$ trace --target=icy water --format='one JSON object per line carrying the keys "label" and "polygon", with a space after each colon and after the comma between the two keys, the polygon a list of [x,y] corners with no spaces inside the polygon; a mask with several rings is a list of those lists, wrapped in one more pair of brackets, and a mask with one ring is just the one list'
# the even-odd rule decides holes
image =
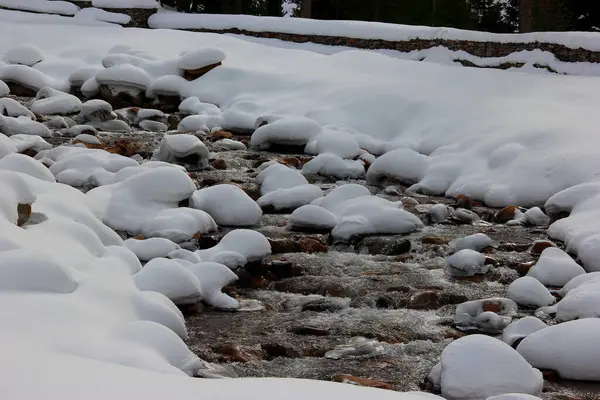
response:
{"label": "icy water", "polygon": [[[429,390],[425,379],[446,345],[465,334],[452,327],[455,305],[466,301],[504,295],[508,284],[523,274],[523,264],[536,260],[527,250],[535,240],[548,239],[544,229],[486,223],[496,211],[482,206],[473,209],[484,221],[475,226],[453,222],[431,225],[419,206],[406,208],[422,218],[427,225],[423,231],[408,235],[369,237],[342,245],[333,245],[328,235],[294,232],[286,230],[287,214],[265,212],[258,230],[272,241],[274,254],[262,262],[251,264],[239,272],[240,280],[225,291],[241,299],[260,301],[265,309],[230,313],[199,307],[184,310],[190,334],[187,345],[204,360],[229,364],[240,377],[288,377],[338,381],[340,374],[375,380],[396,391]],[[233,151],[217,147],[208,137],[202,137],[212,152],[211,160],[219,159],[220,169],[189,170],[199,188],[222,183],[236,184],[257,200],[260,188],[254,182],[257,166],[274,158],[298,167],[309,158],[304,154]],[[463,280],[451,278],[444,271],[445,259],[450,253],[449,241],[479,232],[487,234],[494,242],[494,247],[486,250],[487,255],[497,262],[483,278]],[[600,398],[600,385],[562,381],[556,382],[546,381],[543,398],[559,400]],[[102,132],[98,136],[108,145],[120,140],[136,143],[147,159],[163,135],[144,132],[125,134]],[[343,347],[358,337],[373,339],[363,352],[347,355]],[[396,184],[396,193],[369,186],[372,193],[396,201],[404,198],[404,187]],[[222,229],[214,234],[200,238],[196,246],[211,247],[229,230]],[[455,200],[422,196],[415,199],[421,204],[442,203],[453,204]],[[344,183],[319,177],[311,181],[326,190]],[[70,138],[58,136],[49,140],[54,146],[67,142]],[[234,139],[247,140],[246,135]],[[365,185],[365,181],[352,181]]]}

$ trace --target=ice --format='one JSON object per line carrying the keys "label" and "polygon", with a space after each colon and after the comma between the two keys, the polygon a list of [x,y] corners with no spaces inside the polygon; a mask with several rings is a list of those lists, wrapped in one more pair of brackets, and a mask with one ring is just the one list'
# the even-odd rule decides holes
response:
{"label": "ice", "polygon": [[531,334],[547,327],[547,326],[544,322],[537,318],[532,316],[528,316],[515,321],[508,325],[501,336],[501,340],[512,347],[516,347],[520,342],[523,339]]}
{"label": "ice", "polygon": [[22,154],[14,153],[15,154],[10,154],[0,158],[0,170],[5,170],[23,173],[38,179],[49,182],[56,182],[54,175],[42,164],[38,161],[28,156]]}
{"label": "ice", "polygon": [[251,139],[251,146],[258,149],[267,149],[273,145],[305,146],[310,141],[321,132],[321,126],[313,120],[307,118],[295,117],[286,117],[262,126],[253,133]]}
{"label": "ice", "polygon": [[161,293],[170,299],[176,304],[193,304],[201,301],[203,295],[200,281],[192,271],[184,267],[172,260],[164,258],[154,258],[146,264],[142,270],[133,276],[133,281],[140,290],[145,291],[153,291]]}
{"label": "ice", "polygon": [[485,248],[493,245],[492,239],[488,236],[482,233],[475,234],[457,239],[450,242],[450,246],[457,252],[464,249],[469,249],[480,252]]}
{"label": "ice", "polygon": [[562,287],[573,278],[581,274],[585,274],[585,270],[578,264],[566,253],[560,249],[555,247],[549,247],[542,252],[536,264],[528,271],[527,276],[535,278],[541,282],[544,286]]}
{"label": "ice", "polygon": [[311,204],[319,206],[331,211],[337,208],[338,205],[348,200],[363,196],[370,196],[371,194],[369,190],[365,186],[358,184],[352,184],[348,183],[335,188],[326,194],[324,197],[315,199]]}
{"label": "ice", "polygon": [[28,66],[32,66],[44,60],[44,56],[40,48],[30,44],[27,44],[14,47],[7,51],[4,55],[2,59],[5,63],[10,64],[19,64]]}
{"label": "ice", "polygon": [[47,138],[52,136],[52,132],[44,125],[38,122],[32,120],[28,117],[24,116],[20,116],[16,118],[12,117],[5,117],[0,114],[0,133],[10,136],[17,134],[37,135],[38,136]]}
{"label": "ice", "polygon": [[600,365],[597,361],[600,356],[600,347],[595,344],[600,333],[600,319],[594,318],[586,318],[578,320],[567,322],[545,328],[530,335],[519,344],[517,351],[531,364],[537,368],[549,369],[555,371],[564,379],[600,381]]}
{"label": "ice", "polygon": [[324,126],[322,132],[315,138],[316,142],[316,150],[317,154],[328,153],[332,153],[344,159],[353,159],[360,155],[360,149],[356,139],[352,134],[336,127],[332,126]]}
{"label": "ice", "polygon": [[251,198],[240,188],[234,185],[226,184],[222,184],[201,189],[194,192],[191,198],[190,206],[206,212],[211,215],[217,224],[224,226],[252,226],[257,224],[260,220],[262,216],[262,211],[255,201]]}
{"label": "ice", "polygon": [[290,188],[277,189],[264,195],[257,200],[257,204],[262,208],[272,208],[277,211],[288,210],[294,210],[299,207],[309,204],[315,199],[323,196],[322,190],[316,185],[307,184],[305,185],[301,185]]}
{"label": "ice", "polygon": [[32,120],[36,120],[35,115],[26,107],[21,104],[17,101],[11,98],[0,98],[0,114],[6,116],[13,117],[26,116]]}
{"label": "ice", "polygon": [[365,170],[364,165],[361,161],[345,160],[335,154],[329,153],[322,153],[315,157],[304,165],[302,171],[303,175],[318,175],[334,177],[340,179],[355,179],[365,176]]}
{"label": "ice", "polygon": [[500,333],[511,323],[512,317],[518,312],[518,306],[513,300],[504,298],[488,298],[490,299],[474,300],[459,304],[456,309],[454,319],[455,325],[461,329],[466,330],[477,330],[488,333]]}
{"label": "ice", "polygon": [[2,98],[10,94],[10,90],[7,84],[1,80],[0,81],[0,98]]}
{"label": "ice", "polygon": [[451,275],[456,276],[472,276],[478,274],[484,274],[488,271],[489,267],[485,264],[486,258],[485,256],[477,251],[470,249],[462,249],[447,258],[447,266]]}
{"label": "ice", "polygon": [[155,152],[153,158],[160,161],[171,162],[180,161],[186,158],[193,158],[193,163],[202,166],[208,166],[208,161],[209,153],[208,149],[200,139],[194,135],[184,134],[176,134],[172,135],[165,135],[161,141],[159,148]]}
{"label": "ice", "polygon": [[389,152],[378,158],[369,168],[367,175],[367,182],[370,184],[377,184],[384,179],[395,179],[406,184],[412,184],[418,182],[424,177],[428,164],[428,158],[410,149],[401,148]]}
{"label": "ice", "polygon": [[514,301],[521,306],[535,308],[548,306],[554,303],[556,299],[540,281],[533,277],[525,276],[514,280],[509,286],[507,290],[506,297]]}
{"label": "ice", "polygon": [[203,300],[210,305],[216,308],[227,310],[234,310],[240,307],[239,302],[221,291],[222,288],[233,283],[238,279],[237,275],[233,273],[231,269],[224,265],[216,262],[202,262],[190,266],[189,269],[199,280],[201,285],[203,296]]}
{"label": "ice", "polygon": [[155,258],[163,257],[164,258],[175,250],[180,249],[179,245],[165,238],[153,237],[155,238],[141,239],[131,238],[124,241],[124,245],[136,255],[140,261],[149,261]]}
{"label": "ice", "polygon": [[449,400],[474,400],[507,393],[519,392],[534,395],[541,395],[543,384],[542,374],[538,369],[532,368],[522,356],[509,346],[499,340],[482,335],[471,335],[454,341],[443,350],[441,358],[441,388],[442,396]]}
{"label": "ice", "polygon": [[187,52],[179,58],[178,68],[185,70],[194,70],[203,68],[215,64],[220,63],[225,60],[226,56],[225,52],[217,48],[203,48],[196,50]]}
{"label": "ice", "polygon": [[276,162],[263,170],[256,176],[256,183],[261,185],[260,189],[262,195],[281,189],[289,189],[298,186],[306,185],[309,183],[304,176],[298,171]]}
{"label": "ice", "polygon": [[217,245],[209,249],[197,250],[195,253],[204,261],[213,261],[217,262],[220,253],[230,252],[237,253],[245,258],[248,262],[260,260],[271,254],[271,247],[268,240],[260,233],[252,230],[242,229],[237,229],[226,234]]}
{"label": "ice", "polygon": [[336,226],[338,221],[336,216],[325,208],[311,204],[309,205],[304,205],[294,210],[288,220],[288,226],[294,230],[315,230],[330,231]]}

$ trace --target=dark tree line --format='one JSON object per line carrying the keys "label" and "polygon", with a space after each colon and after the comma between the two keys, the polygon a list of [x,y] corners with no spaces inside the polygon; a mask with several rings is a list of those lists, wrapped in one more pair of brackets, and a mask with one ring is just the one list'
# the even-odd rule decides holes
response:
{"label": "dark tree line", "polygon": [[[600,30],[600,0],[367,0],[290,0],[296,4],[295,16],[316,19],[373,21],[402,24],[451,27],[502,33],[539,31]],[[282,0],[162,0],[166,5],[176,6],[180,11],[212,13],[247,14],[266,16],[282,16]]]}

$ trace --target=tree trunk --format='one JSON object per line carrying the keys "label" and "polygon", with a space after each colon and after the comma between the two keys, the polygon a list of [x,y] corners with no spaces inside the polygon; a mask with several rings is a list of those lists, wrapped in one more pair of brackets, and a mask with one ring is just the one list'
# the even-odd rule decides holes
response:
{"label": "tree trunk", "polygon": [[300,16],[303,18],[312,18],[312,0],[302,0],[300,11]]}
{"label": "tree trunk", "polygon": [[532,0],[519,0],[518,7],[519,5],[519,33],[533,32],[533,4]]}

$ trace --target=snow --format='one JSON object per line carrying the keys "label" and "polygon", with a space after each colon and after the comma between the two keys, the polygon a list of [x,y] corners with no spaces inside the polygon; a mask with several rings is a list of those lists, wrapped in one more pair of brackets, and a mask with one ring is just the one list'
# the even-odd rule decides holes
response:
{"label": "snow", "polygon": [[21,104],[17,101],[11,98],[2,98],[0,101],[0,108],[1,114],[6,116],[13,117],[26,116],[32,120],[36,120],[35,115],[26,107]]}
{"label": "snow", "polygon": [[145,90],[150,86],[152,79],[150,75],[144,70],[138,67],[128,64],[118,64],[100,71],[95,75],[95,80],[100,84],[132,87],[136,89]]}
{"label": "snow", "polygon": [[28,66],[32,66],[44,60],[44,56],[40,48],[30,44],[25,45],[17,46],[12,48],[3,55],[2,61],[8,64],[19,64]]}
{"label": "snow", "polygon": [[363,196],[369,196],[372,194],[364,185],[348,183],[333,189],[323,197],[314,200],[311,204],[322,207],[330,211],[334,211],[339,204],[351,199]]}
{"label": "snow", "polygon": [[155,0],[91,0],[93,6],[100,8],[133,8],[152,9],[159,8],[159,3]]}
{"label": "snow", "polygon": [[149,261],[155,258],[165,257],[174,251],[180,248],[180,246],[166,238],[154,237],[156,238],[140,239],[131,238],[124,241],[124,245],[136,255],[140,261]]}
{"label": "snow", "polygon": [[542,373],[533,367],[516,351],[501,341],[484,335],[471,335],[458,339],[451,343],[443,350],[441,358],[441,388],[442,396],[449,400],[475,400],[501,394],[517,392],[535,395],[542,395],[543,381]]}
{"label": "snow", "polygon": [[276,162],[263,170],[256,176],[256,183],[261,184],[261,194],[266,194],[281,189],[289,189],[298,186],[306,185],[309,183],[304,176],[298,171]]}
{"label": "snow", "polygon": [[304,146],[321,132],[321,126],[313,120],[307,118],[297,117],[286,117],[267,124],[260,127],[252,134],[251,141],[251,147],[259,149],[267,149],[273,145],[283,145]]}
{"label": "snow", "polygon": [[8,136],[19,134],[35,135],[47,138],[52,136],[52,132],[43,124],[32,120],[28,117],[24,116],[20,116],[16,118],[12,117],[5,117],[0,114],[0,132]]}
{"label": "snow", "polygon": [[221,116],[221,110],[216,106],[212,104],[208,103],[204,103],[200,101],[197,97],[192,96],[185,99],[180,103],[179,107],[179,111],[185,114],[203,114],[208,115]]}
{"label": "snow", "polygon": [[183,54],[178,63],[178,68],[185,70],[191,70],[200,69],[215,64],[223,62],[227,56],[221,49],[215,48],[203,48],[193,51],[187,52]]}
{"label": "snow", "polygon": [[217,224],[224,226],[252,226],[257,224],[260,220],[262,216],[262,210],[242,189],[234,185],[226,184],[220,184],[195,191],[192,196],[190,206],[197,209],[202,210],[210,214]]}
{"label": "snow", "polygon": [[480,252],[484,249],[493,245],[492,239],[488,236],[482,233],[478,233],[451,241],[450,246],[457,252],[464,249],[469,249]]}
{"label": "snow", "polygon": [[130,15],[111,12],[97,8],[93,7],[89,7],[79,10],[74,16],[74,18],[79,19],[86,21],[100,21],[119,24],[123,25],[127,25],[131,20]]}
{"label": "snow", "polygon": [[2,98],[10,94],[10,90],[7,84],[4,82],[0,80],[0,98]]}
{"label": "snow", "polygon": [[0,158],[0,170],[5,170],[24,173],[41,180],[49,182],[56,182],[54,177],[47,167],[38,161],[28,156],[22,154],[14,153]]}
{"label": "snow", "polygon": [[490,397],[485,400],[541,400],[541,398],[539,397],[526,394],[512,393],[508,393],[510,394],[506,394],[495,396]]}
{"label": "snow", "polygon": [[299,230],[316,230],[331,231],[337,224],[337,218],[333,213],[322,207],[310,204],[308,205],[304,205],[294,210],[288,220],[288,225],[290,229]]}
{"label": "snow", "polygon": [[44,150],[52,149],[52,146],[42,138],[37,136],[22,134],[11,135],[10,140],[17,145],[17,152],[22,152],[28,149],[31,149],[37,152]]}
{"label": "snow", "polygon": [[214,144],[222,146],[230,150],[245,150],[247,149],[245,145],[246,144],[241,143],[241,142],[229,139],[223,139],[216,142]]}
{"label": "snow", "polygon": [[549,247],[542,252],[536,264],[528,271],[527,275],[536,279],[546,286],[558,287],[562,287],[573,278],[581,274],[585,274],[585,270],[578,264],[566,253],[560,249],[555,247]]}
{"label": "snow", "polygon": [[316,185],[307,184],[305,185],[301,185],[290,188],[277,189],[262,196],[255,202],[262,208],[272,208],[276,211],[289,210],[294,210],[302,206],[310,204],[314,200],[323,196],[322,190]]}
{"label": "snow", "polygon": [[82,103],[78,98],[70,94],[58,91],[48,87],[43,87],[38,93],[35,100],[32,104],[30,108],[34,114],[43,115],[65,115],[77,113],[81,112]]}
{"label": "snow", "polygon": [[556,299],[552,296],[548,290],[540,281],[533,277],[529,276],[524,276],[513,281],[509,286],[507,290],[506,297],[514,301],[521,306],[537,308],[540,307],[548,306],[554,303]]}
{"label": "snow", "polygon": [[428,165],[428,161],[427,157],[412,150],[400,148],[389,152],[378,158],[369,168],[367,175],[367,182],[371,184],[377,184],[383,179],[395,179],[406,184],[412,184],[421,180],[424,176]]}
{"label": "snow", "polygon": [[317,154],[328,153],[332,153],[344,159],[352,159],[356,157],[360,154],[360,149],[356,139],[352,135],[352,134],[334,126],[325,126],[320,134],[315,139],[316,150]]}
{"label": "snow", "polygon": [[159,147],[152,158],[161,161],[170,162],[174,162],[190,156],[196,156],[198,165],[201,166],[208,166],[208,161],[209,153],[208,149],[200,139],[194,135],[184,134],[176,134],[172,135],[164,135]]}
{"label": "snow", "polygon": [[485,274],[489,268],[485,263],[486,258],[483,254],[471,249],[462,249],[447,258],[447,266],[450,271],[451,275],[458,276],[472,276],[478,274]]}
{"label": "snow", "polygon": [[322,153],[315,157],[304,165],[302,171],[303,175],[319,175],[337,178],[340,179],[355,179],[365,176],[365,170],[364,165],[361,161],[345,160],[335,154],[329,153]]}
{"label": "snow", "polygon": [[597,361],[600,354],[600,347],[596,346],[598,335],[600,331],[600,319],[594,318],[586,318],[556,325],[540,330],[530,335],[519,344],[517,350],[529,363],[538,368],[554,370],[564,379],[600,381],[600,365]]}
{"label": "snow", "polygon": [[533,333],[545,328],[548,326],[542,321],[536,317],[528,316],[515,321],[508,325],[502,334],[501,340],[514,348],[517,342]]}
{"label": "snow", "polygon": [[202,262],[190,266],[189,269],[198,279],[201,285],[203,296],[203,300],[210,305],[216,308],[227,310],[234,310],[240,307],[239,302],[221,291],[222,288],[233,283],[238,279],[237,275],[233,273],[231,269],[224,265],[216,262]]}
{"label": "snow", "polygon": [[54,1],[42,0],[29,0],[25,1],[21,0],[0,0],[0,7],[4,7],[26,11],[30,11],[48,13],[53,13],[67,15],[73,15],[79,11],[79,7],[74,4],[67,1]]}
{"label": "snow", "polygon": [[[54,79],[42,72],[26,65],[14,64],[7,64],[3,66],[0,64],[0,79],[7,83],[12,82],[19,84],[24,87],[32,90],[36,92],[46,86],[48,86],[63,91],[69,91],[70,85],[65,81]],[[39,68],[39,64],[35,66]]]}

